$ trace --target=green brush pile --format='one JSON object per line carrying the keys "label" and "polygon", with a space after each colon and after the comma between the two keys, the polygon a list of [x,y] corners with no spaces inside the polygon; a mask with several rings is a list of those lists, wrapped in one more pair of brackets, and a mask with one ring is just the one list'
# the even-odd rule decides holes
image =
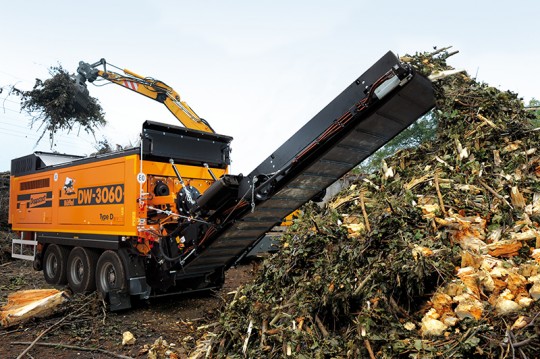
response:
{"label": "green brush pile", "polygon": [[[257,280],[239,289],[224,310],[214,333],[207,333],[193,356],[268,358],[353,358],[508,357],[533,358],[540,352],[540,302],[534,291],[540,287],[540,249],[540,203],[540,133],[530,128],[534,115],[526,110],[517,93],[505,92],[476,81],[463,72],[435,80],[436,107],[430,114],[439,124],[437,139],[416,148],[402,150],[384,162],[379,172],[367,176],[343,191],[323,209],[311,204],[303,207],[303,213],[282,239],[280,251],[264,262]],[[452,68],[445,62],[451,54],[445,50],[402,57],[424,75],[433,76]]]}

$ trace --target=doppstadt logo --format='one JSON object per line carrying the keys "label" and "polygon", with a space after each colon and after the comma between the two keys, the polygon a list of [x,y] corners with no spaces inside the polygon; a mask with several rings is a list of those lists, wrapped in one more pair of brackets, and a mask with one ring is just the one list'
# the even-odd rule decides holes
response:
{"label": "doppstadt logo", "polygon": [[32,207],[36,207],[44,205],[47,201],[47,193],[40,193],[38,194],[34,194],[30,195],[29,203],[29,207],[32,208]]}
{"label": "doppstadt logo", "polygon": [[21,194],[17,196],[17,209],[24,203],[26,203],[26,208],[47,207],[52,207],[52,192],[43,192],[27,194]]}
{"label": "doppstadt logo", "polygon": [[49,192],[45,192],[17,195],[17,208],[25,204],[27,208],[46,207],[52,207],[52,191],[47,191]]}

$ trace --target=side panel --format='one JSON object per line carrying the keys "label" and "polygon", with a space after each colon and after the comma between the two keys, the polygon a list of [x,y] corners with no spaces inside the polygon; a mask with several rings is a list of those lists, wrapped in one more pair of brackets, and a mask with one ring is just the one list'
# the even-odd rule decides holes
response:
{"label": "side panel", "polygon": [[117,159],[103,163],[98,163],[84,166],[58,173],[56,191],[58,199],[57,221],[58,225],[76,225],[80,228],[99,225],[116,226],[125,226],[126,222],[125,213],[126,171],[124,159]]}
{"label": "side panel", "polygon": [[27,231],[81,233],[133,236],[137,235],[137,205],[136,200],[139,195],[139,185],[136,179],[138,171],[138,155],[99,160],[84,164],[54,168],[27,175],[12,177],[10,192],[10,217],[13,230]]}

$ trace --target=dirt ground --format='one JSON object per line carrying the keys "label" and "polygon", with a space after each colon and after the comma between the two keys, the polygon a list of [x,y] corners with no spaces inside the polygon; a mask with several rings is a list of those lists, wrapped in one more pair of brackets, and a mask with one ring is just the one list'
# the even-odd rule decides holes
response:
{"label": "dirt ground", "polygon": [[[168,348],[174,353],[171,358],[185,358],[194,347],[197,339],[206,330],[197,328],[214,324],[219,315],[219,309],[237,287],[251,280],[259,261],[255,260],[230,269],[226,274],[226,280],[223,289],[214,293],[182,295],[151,299],[137,304],[136,308],[116,313],[106,311],[101,301],[94,295],[72,297],[57,313],[46,318],[36,319],[24,324],[5,329],[0,329],[0,358],[16,358],[44,331],[52,327],[22,358],[53,358],[57,359],[72,358],[148,357],[148,351],[159,337],[169,343]],[[0,264],[0,304],[5,304],[8,293],[26,289],[51,288],[44,280],[42,272],[33,271],[31,261],[15,260],[6,260],[5,254]],[[122,346],[122,334],[129,330],[136,338],[135,344]],[[100,348],[102,351],[89,351],[82,349]],[[61,346],[44,346],[60,342]],[[167,354],[158,358],[170,358]],[[68,345],[80,348],[67,348]]]}

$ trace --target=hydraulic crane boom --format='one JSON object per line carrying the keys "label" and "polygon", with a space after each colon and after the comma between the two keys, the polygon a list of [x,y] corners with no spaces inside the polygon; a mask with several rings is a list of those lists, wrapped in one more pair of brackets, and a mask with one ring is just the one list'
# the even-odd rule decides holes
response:
{"label": "hydraulic crane boom", "polygon": [[[180,96],[174,89],[163,82],[150,77],[144,77],[126,69],[117,68],[123,72],[122,74],[107,70],[107,61],[103,58],[99,61],[91,64],[81,61],[77,70],[78,75],[76,80],[82,93],[87,92],[84,82],[87,80],[92,83],[99,77],[133,91],[164,104],[175,117],[187,128],[212,133],[216,133],[205,119],[200,118],[190,106],[185,102],[181,100]],[[96,68],[102,65],[104,70]],[[109,64],[109,66],[116,67],[116,66]]]}

